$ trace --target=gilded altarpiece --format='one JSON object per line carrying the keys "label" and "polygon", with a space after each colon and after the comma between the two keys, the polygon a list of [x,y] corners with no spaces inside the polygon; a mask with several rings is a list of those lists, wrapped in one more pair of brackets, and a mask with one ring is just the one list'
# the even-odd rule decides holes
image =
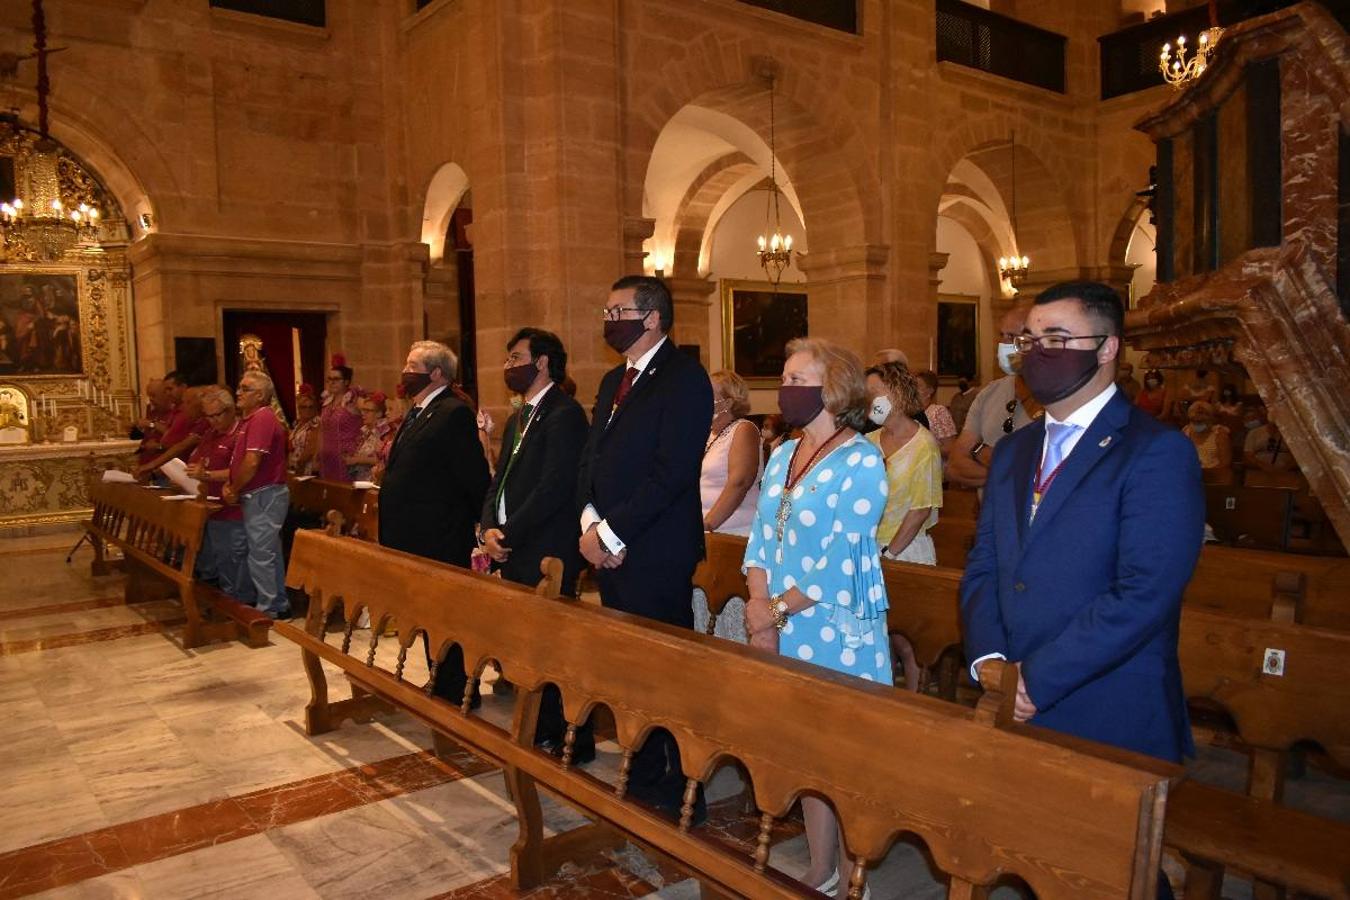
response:
{"label": "gilded altarpiece", "polygon": [[[104,217],[94,241],[81,242],[51,260],[13,234],[0,251],[0,281],[5,289],[10,348],[17,350],[16,324],[30,325],[34,316],[70,316],[69,299],[59,295],[64,286],[72,285],[77,296],[77,317],[58,325],[78,338],[63,345],[78,348],[78,364],[67,358],[58,365],[21,365],[14,353],[0,380],[22,384],[34,401],[31,444],[0,448],[0,529],[74,521],[89,515],[88,480],[106,468],[130,466],[137,443],[126,439],[130,423],[139,417],[130,270],[126,254],[128,229],[119,207],[95,176],[76,159],[58,147],[58,175],[63,196],[99,207]],[[33,148],[34,132],[5,122],[0,128],[0,156],[13,160],[21,187],[24,163]],[[76,441],[64,440],[68,427],[75,428]]]}

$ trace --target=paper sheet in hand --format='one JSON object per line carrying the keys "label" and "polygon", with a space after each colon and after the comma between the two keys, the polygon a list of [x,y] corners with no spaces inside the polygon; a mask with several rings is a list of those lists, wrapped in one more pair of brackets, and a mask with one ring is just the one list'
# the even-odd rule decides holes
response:
{"label": "paper sheet in hand", "polygon": [[193,498],[198,495],[199,481],[187,475],[187,467],[181,460],[174,458],[162,465],[159,470],[177,487],[181,489],[184,494],[190,494]]}
{"label": "paper sheet in hand", "polygon": [[113,469],[108,469],[103,472],[101,481],[105,483],[135,483],[135,477],[130,473],[124,471]]}
{"label": "paper sheet in hand", "polygon": [[368,490],[373,489],[378,489],[378,485],[372,481],[360,480],[353,482],[353,488],[358,489],[364,489]]}

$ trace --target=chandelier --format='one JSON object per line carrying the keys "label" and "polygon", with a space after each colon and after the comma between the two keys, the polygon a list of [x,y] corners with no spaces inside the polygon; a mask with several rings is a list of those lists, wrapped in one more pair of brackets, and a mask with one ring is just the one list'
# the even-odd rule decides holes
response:
{"label": "chandelier", "polygon": [[22,195],[0,203],[0,226],[6,251],[13,255],[33,256],[50,261],[57,259],[81,242],[95,239],[99,229],[100,211],[89,202],[63,200],[58,169],[58,147],[48,134],[49,111],[47,101],[50,85],[48,74],[45,18],[41,0],[33,0],[34,49],[37,62],[37,86],[39,121],[39,137],[16,163],[16,191]]}
{"label": "chandelier", "polygon": [[1164,43],[1159,58],[1159,68],[1166,82],[1174,88],[1181,89],[1190,81],[1200,76],[1208,66],[1209,58],[1223,33],[1223,28],[1219,27],[1216,0],[1208,0],[1209,27],[1200,33],[1197,46],[1188,60],[1187,37],[1183,34],[1176,39],[1175,55],[1171,43]]}
{"label": "chandelier", "polygon": [[757,239],[757,256],[771,283],[776,287],[780,283],[783,271],[792,263],[792,234],[784,235],[781,227],[780,202],[780,191],[776,181],[776,142],[774,96],[775,76],[771,71],[768,76],[770,100],[770,161],[771,165],[769,193],[766,209],[766,229],[770,234],[760,234]]}
{"label": "chandelier", "polygon": [[[1015,292],[1024,282],[1029,272],[1030,261],[1028,256],[1015,254],[1009,257],[999,257],[998,264],[1000,277],[1012,284]],[[1013,244],[1016,248],[1018,232],[1017,223],[1016,163],[1015,152],[1015,131],[1010,136],[1011,180],[1011,223]]]}

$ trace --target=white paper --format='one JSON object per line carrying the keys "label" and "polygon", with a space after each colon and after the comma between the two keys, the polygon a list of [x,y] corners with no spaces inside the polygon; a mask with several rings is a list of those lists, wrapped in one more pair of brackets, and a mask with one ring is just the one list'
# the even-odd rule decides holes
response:
{"label": "white paper", "polygon": [[177,494],[175,495],[166,495],[160,498],[163,500],[170,501],[183,501],[196,500],[198,495],[192,494]]}
{"label": "white paper", "polygon": [[312,475],[291,475],[292,480],[299,481],[305,481],[312,480],[318,476]]}
{"label": "white paper", "polygon": [[136,479],[132,474],[124,471],[113,469],[103,471],[102,482],[107,483],[134,483]]}
{"label": "white paper", "polygon": [[358,489],[378,489],[378,485],[372,481],[358,480],[353,483],[353,488]]}
{"label": "white paper", "polygon": [[177,487],[194,499],[197,495],[200,482],[187,474],[187,466],[179,459],[173,458],[159,467],[160,471]]}

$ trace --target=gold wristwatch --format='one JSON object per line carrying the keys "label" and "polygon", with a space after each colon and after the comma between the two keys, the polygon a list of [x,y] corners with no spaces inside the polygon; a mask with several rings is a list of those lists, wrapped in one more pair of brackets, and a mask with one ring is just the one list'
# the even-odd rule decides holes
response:
{"label": "gold wristwatch", "polygon": [[770,610],[773,616],[773,623],[776,630],[781,632],[787,623],[789,612],[788,604],[778,595],[770,598],[769,603]]}

